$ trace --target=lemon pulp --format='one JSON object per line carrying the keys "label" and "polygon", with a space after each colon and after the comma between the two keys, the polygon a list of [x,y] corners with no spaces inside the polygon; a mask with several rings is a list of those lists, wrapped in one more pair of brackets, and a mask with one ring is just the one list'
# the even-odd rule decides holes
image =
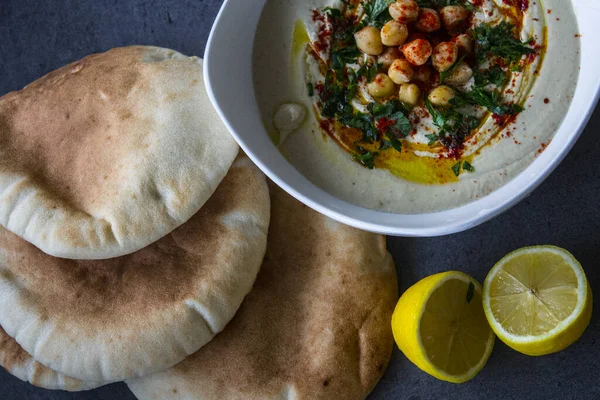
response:
{"label": "lemon pulp", "polygon": [[392,328],[396,342],[401,351],[416,365],[422,370],[439,379],[455,383],[465,382],[473,378],[483,367],[492,351],[495,337],[486,319],[482,305],[482,289],[480,284],[472,278],[460,272],[450,271],[425,278],[407,290],[399,300],[392,319]]}
{"label": "lemon pulp", "polygon": [[486,280],[484,291],[484,307],[489,321],[496,334],[509,346],[526,354],[541,355],[559,351],[576,341],[581,335],[587,326],[591,317],[591,292],[582,268],[575,258],[565,250],[550,246],[538,246],[518,250],[508,255],[494,267]]}
{"label": "lemon pulp", "polygon": [[429,360],[438,368],[452,375],[463,375],[479,364],[482,356],[486,350],[490,335],[490,329],[486,322],[482,304],[481,292],[473,291],[472,298],[467,303],[467,297],[469,290],[469,284],[463,280],[447,280],[431,294],[421,318],[420,329],[420,337]]}

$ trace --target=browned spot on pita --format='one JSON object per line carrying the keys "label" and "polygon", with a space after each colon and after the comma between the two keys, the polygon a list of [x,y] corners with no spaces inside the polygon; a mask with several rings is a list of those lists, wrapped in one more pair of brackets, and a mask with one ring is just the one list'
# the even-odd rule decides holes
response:
{"label": "browned spot on pita", "polygon": [[272,191],[272,211],[267,253],[253,290],[247,297],[235,317],[219,335],[199,351],[163,374],[132,383],[130,387],[141,395],[153,393],[152,398],[161,398],[163,389],[152,382],[171,382],[181,395],[209,399],[234,398],[274,398],[291,389],[299,399],[363,399],[370,392],[382,375],[390,357],[393,343],[390,320],[397,298],[396,273],[383,236],[363,232],[334,222],[304,206],[279,189]]}
{"label": "browned spot on pita", "polygon": [[[169,235],[134,254],[106,260],[73,260],[50,257],[32,245],[4,229],[0,229],[0,252],[8,255],[19,256],[19,260],[10,260],[0,266],[0,275],[7,280],[18,279],[30,295],[28,299],[32,306],[41,310],[51,305],[53,318],[60,320],[62,315],[67,316],[77,315],[81,318],[102,320],[107,315],[127,315],[134,317],[192,297],[198,282],[210,280],[211,275],[217,273],[213,268],[226,262],[227,253],[217,253],[215,249],[221,249],[220,242],[226,233],[235,241],[237,235],[224,223],[222,216],[235,212],[252,212],[253,201],[263,201],[264,189],[253,170],[238,167],[232,169],[213,196],[196,215]],[[81,233],[75,230],[66,230],[61,233],[74,242],[80,241]],[[127,324],[128,320],[106,321],[106,323]]]}
{"label": "browned spot on pita", "polygon": [[11,338],[0,326],[0,363],[6,370],[10,371],[17,367],[25,364],[31,357],[24,351],[13,338]]}

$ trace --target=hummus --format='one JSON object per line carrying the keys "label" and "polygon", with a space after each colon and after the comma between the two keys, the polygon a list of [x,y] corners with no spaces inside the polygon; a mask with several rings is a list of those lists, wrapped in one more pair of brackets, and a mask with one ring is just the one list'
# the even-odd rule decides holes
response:
{"label": "hummus", "polygon": [[[519,7],[518,17],[511,13],[516,6],[505,0],[478,0],[469,23],[471,28],[483,24],[495,26],[504,21],[517,26],[520,39],[536,48],[536,56],[522,59],[521,68],[507,69],[507,84],[499,88],[503,103],[520,105],[523,111],[508,118],[500,118],[482,107],[472,106],[468,112],[479,119],[479,125],[461,144],[459,153],[439,143],[431,146],[431,137],[440,131],[423,103],[406,112],[414,130],[402,140],[402,152],[391,149],[380,151],[373,169],[366,168],[352,157],[350,148],[340,138],[344,131],[338,128],[325,129],[316,96],[307,89],[307,85],[324,80],[322,64],[330,55],[329,43],[314,51],[321,27],[326,21],[315,20],[313,12],[328,7],[344,9],[344,2],[320,0],[267,0],[257,31],[254,49],[253,72],[257,102],[267,129],[285,157],[313,183],[340,199],[367,208],[396,213],[436,212],[464,205],[495,190],[523,171],[548,144],[567,113],[577,82],[579,71],[580,48],[576,18],[569,2],[550,0],[540,2],[514,1]],[[275,115],[285,115],[280,107],[289,108],[289,104],[303,105],[307,112],[305,120],[292,134],[288,125],[284,131],[284,141],[274,122]],[[366,83],[358,85],[361,96],[372,102]],[[365,105],[352,103],[358,111]],[[472,80],[461,89],[469,90]],[[286,126],[285,121],[278,121],[278,126]]]}

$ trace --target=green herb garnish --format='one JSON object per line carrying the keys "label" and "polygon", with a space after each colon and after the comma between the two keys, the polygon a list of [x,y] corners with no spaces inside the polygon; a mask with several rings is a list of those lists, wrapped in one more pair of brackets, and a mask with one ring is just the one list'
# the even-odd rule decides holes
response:
{"label": "green herb garnish", "polygon": [[508,76],[504,70],[498,65],[494,65],[494,66],[486,70],[475,70],[474,77],[475,85],[480,86],[487,86],[488,84],[492,84],[498,87],[503,86],[506,82]]}
{"label": "green herb garnish", "polygon": [[381,143],[380,150],[384,150],[391,147],[395,149],[396,151],[401,152],[402,150],[402,142],[395,137],[393,136],[387,136],[383,138]]}
{"label": "green herb garnish", "polygon": [[460,175],[461,167],[461,163],[460,161],[453,166],[452,165],[452,170],[457,177]]}
{"label": "green herb garnish", "polygon": [[479,126],[480,122],[477,118],[468,114],[460,112],[453,108],[441,108],[436,107],[428,100],[426,100],[426,105],[429,112],[432,117],[433,122],[440,130],[438,139],[445,147],[450,148],[459,147],[472,130]]}
{"label": "green herb garnish", "polygon": [[343,73],[345,64],[354,62],[361,54],[356,45],[354,34],[355,29],[351,21],[346,18],[339,9],[327,7],[323,10],[327,13],[332,24],[335,28],[332,35],[331,46],[331,68],[338,73]]}
{"label": "green herb garnish", "polygon": [[358,77],[365,77],[365,78],[367,82],[368,83],[372,82],[382,66],[382,64],[378,63],[366,63],[361,66],[357,72]]}
{"label": "green herb garnish", "polygon": [[456,97],[449,102],[454,106],[459,108],[468,104],[481,106],[487,109],[492,113],[500,116],[517,114],[524,110],[523,108],[517,104],[503,104],[501,96],[498,90],[487,91],[482,87],[475,86],[470,92],[458,93]]}
{"label": "green herb garnish", "polygon": [[362,140],[368,142],[372,142],[378,140],[378,131],[374,123],[372,116],[368,114],[359,112],[355,113],[351,110],[343,114],[339,115],[339,121],[346,126],[360,130],[364,135]]}
{"label": "green herb garnish", "polygon": [[496,56],[511,62],[517,62],[522,56],[535,53],[535,49],[528,47],[529,42],[522,42],[515,33],[515,26],[505,22],[503,22],[495,26],[484,23],[474,27],[471,33],[475,43],[475,49],[476,57],[481,64],[490,56]]}
{"label": "green herb garnish", "polygon": [[499,90],[487,90],[487,86],[491,84],[499,88],[506,84],[508,76],[506,72],[498,65],[494,65],[486,70],[476,70],[474,74],[474,85],[469,92],[459,92],[455,98],[451,100],[451,104],[458,108],[464,107],[466,105],[477,105],[486,108],[492,113],[500,116],[507,115],[514,115],[524,111],[522,107],[516,104],[504,104]]}
{"label": "green herb garnish", "polygon": [[401,112],[397,112],[387,117],[388,119],[394,121],[394,123],[391,127],[391,132],[397,135],[399,134],[405,137],[409,135],[413,128],[410,122],[406,116]]}
{"label": "green herb garnish", "polygon": [[424,136],[428,139],[429,142],[428,143],[429,146],[433,146],[439,139],[438,135],[434,134],[428,134]]}
{"label": "green herb garnish", "polygon": [[459,162],[452,166],[452,170],[457,177],[460,175],[462,169],[463,170],[469,172],[474,172],[475,170],[473,166],[467,161],[461,162],[460,160]]}
{"label": "green herb garnish", "polygon": [[374,162],[375,158],[378,154],[377,152],[373,153],[374,152],[365,152],[367,153],[353,155],[352,158],[353,160],[358,162],[369,169],[373,169],[374,167]]}
{"label": "green herb garnish", "polygon": [[470,11],[475,11],[476,7],[471,3],[465,0],[416,0],[419,7],[436,8],[440,9],[446,6],[455,5],[459,5]]}
{"label": "green herb garnish", "polygon": [[368,25],[372,25],[381,28],[384,24],[392,19],[389,13],[388,9],[391,4],[395,2],[395,0],[363,0],[362,5],[366,15],[365,21]]}
{"label": "green herb garnish", "polygon": [[391,100],[385,103],[379,103],[373,102],[368,105],[368,109],[375,119],[376,125],[380,125],[384,118],[386,120],[388,128],[382,132],[390,137],[396,137],[400,135],[404,137],[408,136],[412,130],[412,126],[407,116],[408,112],[399,100]]}
{"label": "green herb garnish", "polygon": [[314,95],[314,86],[312,82],[308,82],[310,83],[307,83],[307,87],[308,95],[311,97],[315,96]]}
{"label": "green herb garnish", "polygon": [[469,282],[469,284],[466,297],[467,304],[469,304],[472,300],[474,296],[475,288],[474,284],[471,282]]}
{"label": "green herb garnish", "polygon": [[460,63],[466,58],[467,54],[463,54],[448,70],[441,72],[440,73],[440,84],[444,82],[446,78],[452,75]]}
{"label": "green herb garnish", "polygon": [[397,112],[401,112],[408,116],[408,111],[400,101],[396,99],[392,99],[384,103],[380,103],[374,102],[370,103],[367,108],[375,117],[387,116]]}

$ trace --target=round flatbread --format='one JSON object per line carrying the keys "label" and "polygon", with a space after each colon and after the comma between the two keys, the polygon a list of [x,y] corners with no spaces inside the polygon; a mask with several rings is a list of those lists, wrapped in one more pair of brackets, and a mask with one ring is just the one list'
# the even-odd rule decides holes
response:
{"label": "round flatbread", "polygon": [[36,361],[26,352],[22,349],[16,341],[12,338],[0,327],[0,366],[19,379],[23,381],[28,382],[35,386],[51,390],[82,391],[88,390],[103,386],[103,383],[97,383],[85,382],[71,378],[48,368]]}
{"label": "round flatbread", "polygon": [[169,370],[127,383],[138,399],[244,399],[363,399],[368,395],[383,374],[391,354],[393,343],[390,321],[397,298],[397,280],[392,258],[387,252],[383,236],[360,231],[337,223],[311,210],[277,188],[272,194],[272,212],[266,257],[254,287],[227,328],[201,350]]}
{"label": "round flatbread", "polygon": [[238,147],[212,107],[203,82],[202,60],[162,48],[135,46],[115,49],[102,54],[92,55],[44,76],[23,89],[0,98],[0,224],[45,252],[57,257],[77,259],[105,259],[132,253],[163,237],[193,216],[209,198],[226,174],[238,151]]}
{"label": "round flatbread", "polygon": [[56,371],[77,379],[94,382],[111,382],[141,376],[173,366],[208,342],[229,322],[253,284],[265,253],[270,207],[269,194],[265,176],[244,156],[237,160],[215,193],[202,209],[185,224],[155,243],[133,254],[110,260],[82,261],[53,258],[5,229],[0,231],[0,324],[35,360]]}

